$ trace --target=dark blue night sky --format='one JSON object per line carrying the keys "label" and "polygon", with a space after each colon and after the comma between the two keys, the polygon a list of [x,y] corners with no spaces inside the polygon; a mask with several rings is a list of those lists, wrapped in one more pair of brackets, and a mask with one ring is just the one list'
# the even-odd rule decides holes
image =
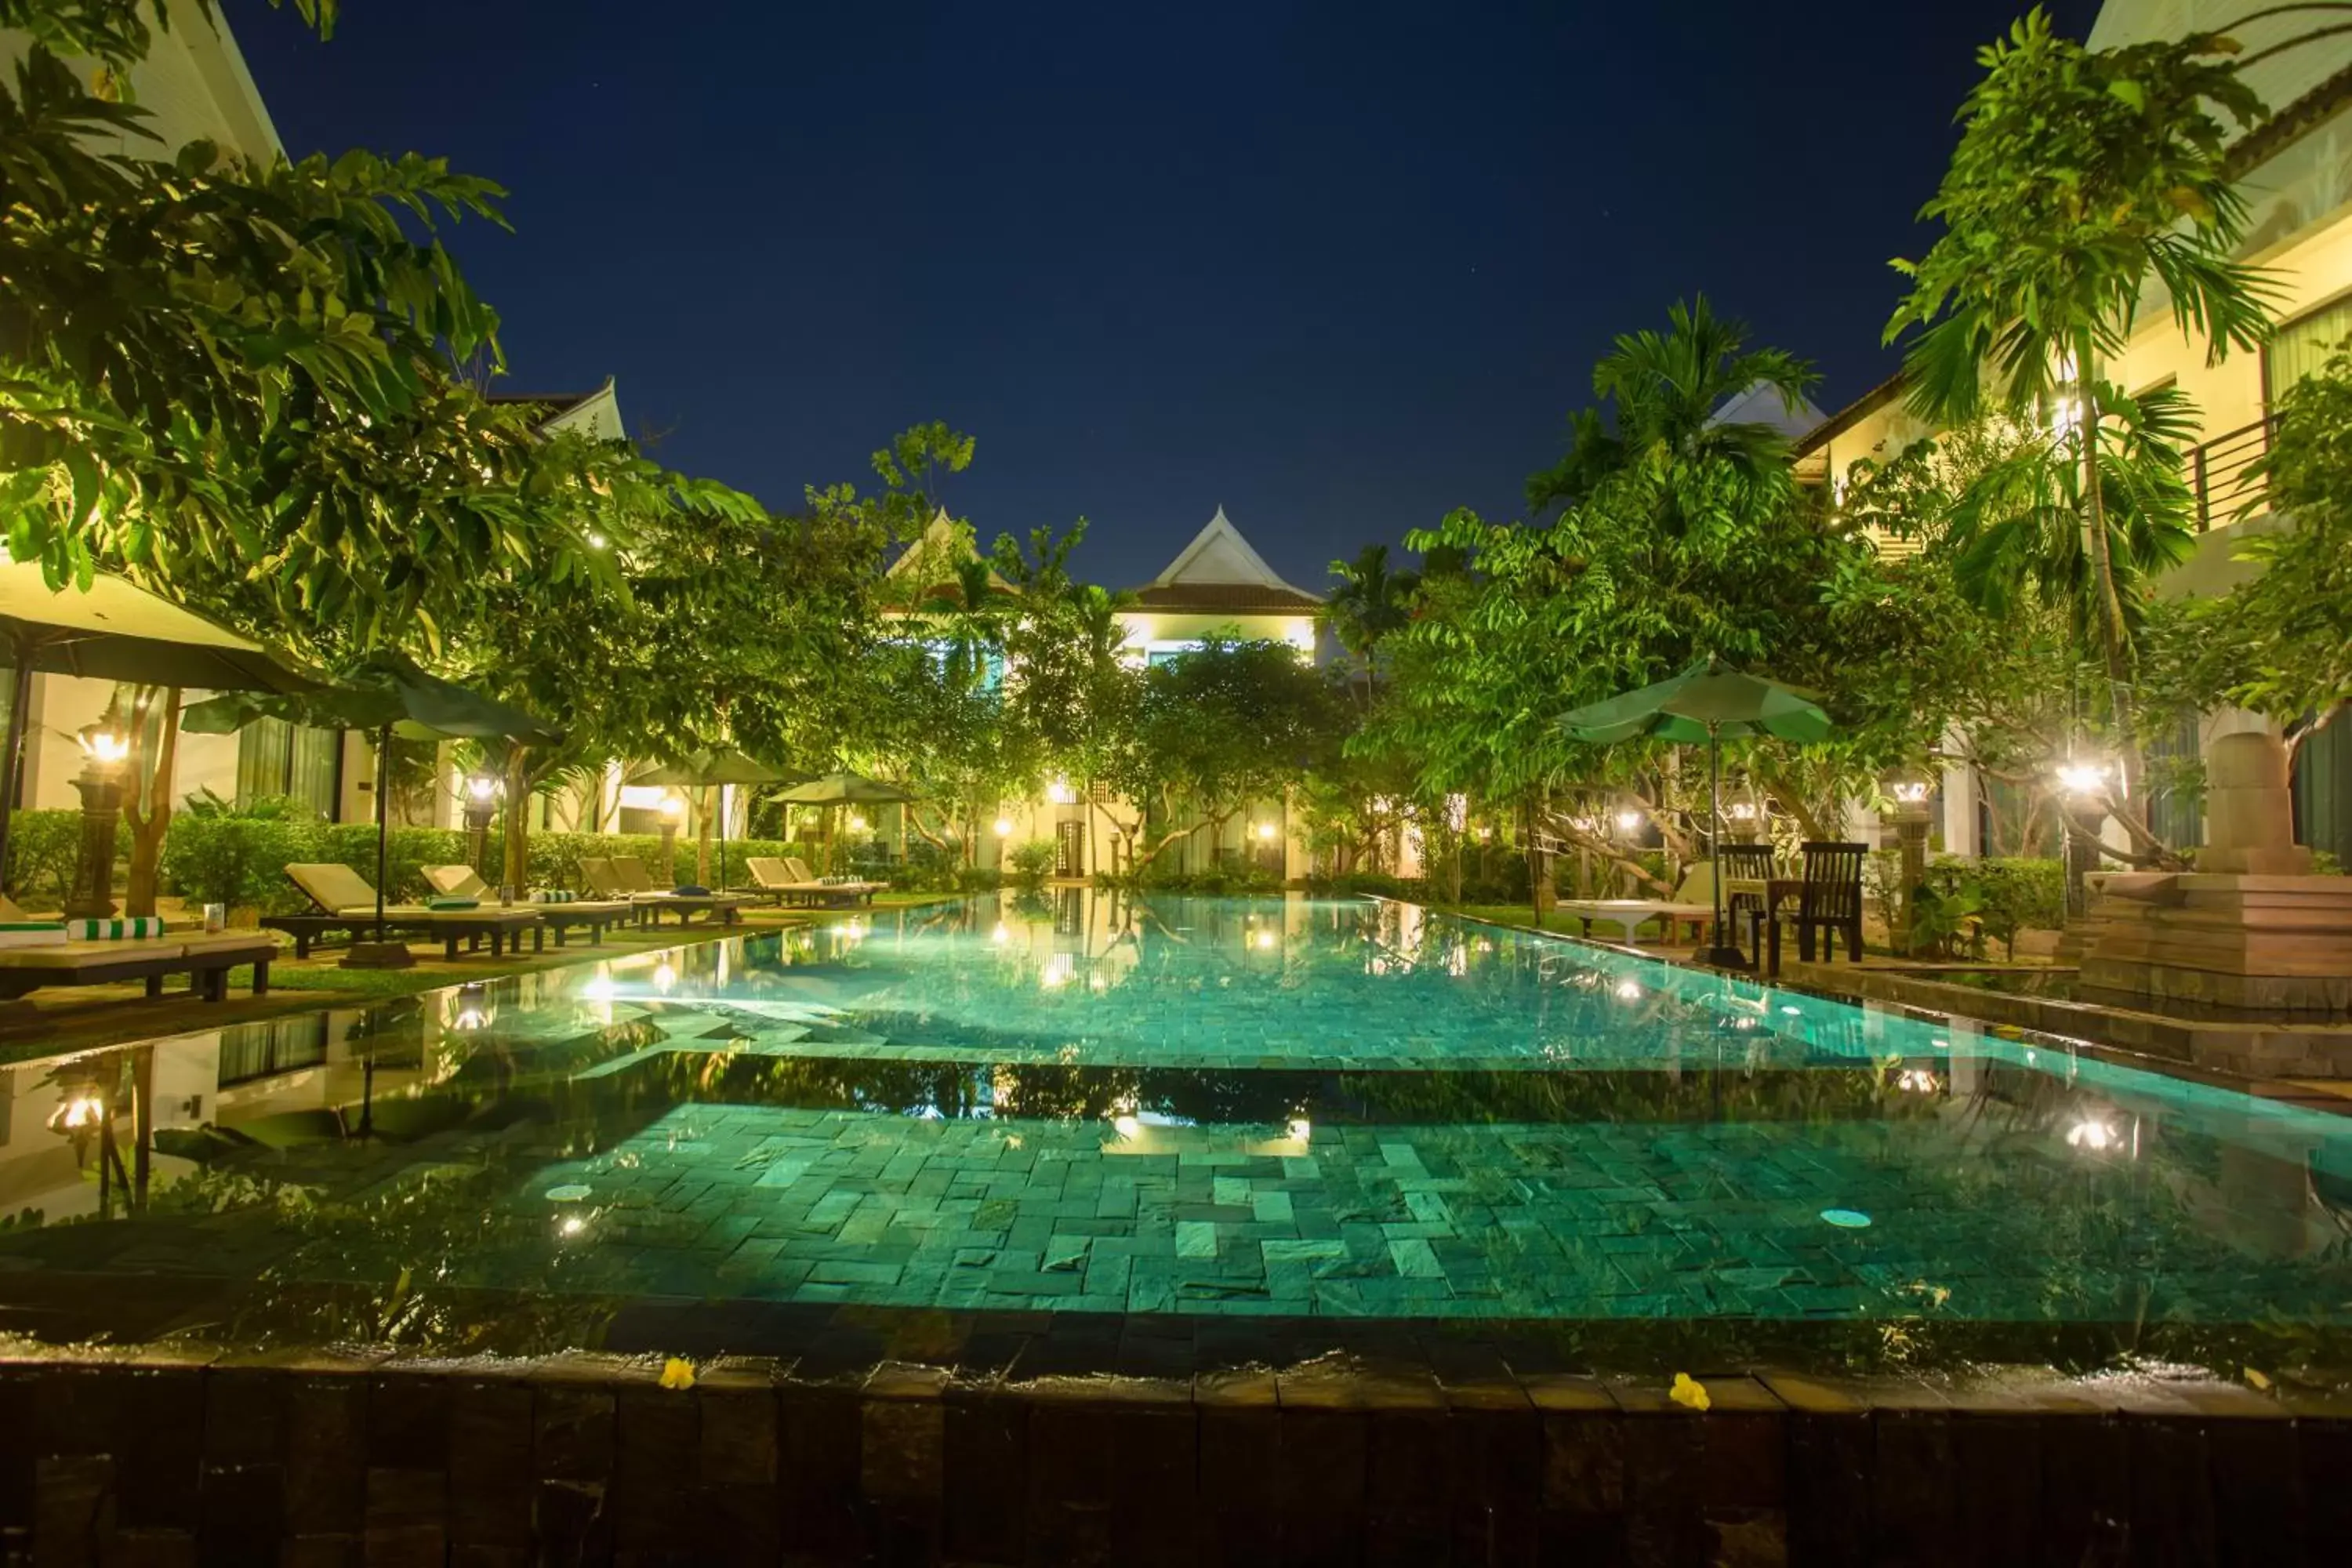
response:
{"label": "dark blue night sky", "polygon": [[[289,150],[425,150],[509,186],[513,236],[470,225],[457,238],[469,277],[503,314],[513,391],[579,390],[617,374],[625,416],[662,460],[792,505],[805,482],[866,479],[866,456],[897,428],[936,416],[978,436],[978,459],[946,497],[983,535],[1089,517],[1085,574],[1121,586],[1150,577],[1221,504],[1280,572],[1320,588],[1327,561],[1466,505],[1515,517],[1524,475],[1555,458],[1564,415],[1589,400],[1589,368],[1614,332],[1660,321],[1672,299],[1702,289],[1766,341],[1817,359],[1832,409],[1893,368],[1877,338],[1897,291],[1885,260],[1924,245],[1911,216],[1935,187],[1979,46],[2016,15],[2000,0],[1840,0],[1773,7],[1720,0],[1588,5],[1512,4],[892,5],[554,0],[347,0],[343,28],[323,47],[258,0],[227,6]],[[2095,6],[2075,0],[2054,14],[2079,34]]]}

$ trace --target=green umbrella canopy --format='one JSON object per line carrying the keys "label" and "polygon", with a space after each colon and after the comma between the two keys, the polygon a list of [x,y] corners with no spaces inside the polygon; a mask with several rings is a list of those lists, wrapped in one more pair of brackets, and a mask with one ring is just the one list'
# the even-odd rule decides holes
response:
{"label": "green umbrella canopy", "polygon": [[0,562],[0,637],[10,647],[17,669],[159,686],[220,690],[257,690],[287,693],[318,689],[322,682],[259,646],[119,577],[99,573],[88,587],[48,588],[38,563]]}
{"label": "green umbrella canopy", "polygon": [[[11,780],[18,775],[33,674],[42,672],[152,686],[290,693],[319,689],[321,682],[256,644],[116,576],[97,573],[87,585],[51,589],[38,563],[0,562],[0,641],[13,668],[13,691],[0,767]],[[7,866],[10,812],[0,804],[0,868]]]}
{"label": "green umbrella canopy", "polygon": [[267,716],[310,727],[379,731],[387,727],[402,737],[415,740],[464,739],[505,740],[541,745],[560,743],[562,731],[521,710],[426,673],[399,655],[372,655],[333,689],[297,695],[226,694],[193,706],[184,714],[183,728],[194,733],[230,733]]}
{"label": "green umbrella canopy", "polygon": [[912,801],[919,796],[901,786],[847,772],[836,772],[782,791],[777,798],[791,804],[813,805],[900,802]]}
{"label": "green umbrella canopy", "polygon": [[1606,745],[1645,735],[1682,743],[1702,743],[1713,737],[1736,738],[1762,733],[1801,742],[1825,740],[1833,728],[1827,714],[1800,690],[1738,670],[1710,656],[1666,680],[1570,711],[1559,721],[1572,738]]}
{"label": "green umbrella canopy", "polygon": [[633,787],[696,788],[720,785],[749,785],[799,783],[808,778],[806,773],[772,767],[729,747],[697,750],[678,763],[650,768],[628,776],[625,783]]}

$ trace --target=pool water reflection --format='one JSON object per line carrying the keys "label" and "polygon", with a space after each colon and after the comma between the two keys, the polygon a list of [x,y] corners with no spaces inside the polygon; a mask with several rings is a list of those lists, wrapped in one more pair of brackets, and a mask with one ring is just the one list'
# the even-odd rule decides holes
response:
{"label": "pool water reflection", "polygon": [[71,1338],[134,1278],[160,1328],[543,1347],[593,1343],[618,1304],[649,1299],[1140,1314],[1861,1326],[1894,1346],[1965,1329],[1972,1352],[2084,1324],[2145,1350],[2165,1326],[2331,1335],[2352,1323],[2352,1122],[1944,1021],[1870,1011],[1398,906],[1300,899],[1138,900],[1073,891],[888,913],[0,1070],[8,1135],[0,1154],[0,1311],[12,1325]]}

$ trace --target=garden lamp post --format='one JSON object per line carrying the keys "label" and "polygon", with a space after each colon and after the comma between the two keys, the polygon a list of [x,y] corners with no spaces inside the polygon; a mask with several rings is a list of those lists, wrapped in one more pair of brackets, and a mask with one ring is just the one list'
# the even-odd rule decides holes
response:
{"label": "garden lamp post", "polygon": [[103,721],[81,730],[79,739],[85,762],[80,774],[72,782],[82,801],[82,826],[72,892],[63,910],[68,919],[107,919],[117,912],[111,894],[122,794],[122,772],[130,750],[126,736]]}
{"label": "garden lamp post", "polygon": [[2065,913],[2070,921],[2087,913],[2086,876],[2097,868],[2099,861],[2098,839],[2077,830],[2074,807],[2088,805],[2103,795],[2108,768],[2103,763],[2087,760],[2070,760],[2056,770],[2056,781],[2067,809],[2061,810],[2066,868]]}
{"label": "garden lamp post", "polygon": [[464,825],[468,837],[468,852],[471,862],[478,874],[484,870],[488,833],[497,811],[500,783],[498,776],[478,769],[465,780]]}
{"label": "garden lamp post", "polygon": [[684,798],[673,792],[665,795],[660,806],[659,839],[660,881],[675,885],[677,878],[675,842],[685,814]]}
{"label": "garden lamp post", "polygon": [[1744,844],[1755,842],[1761,826],[1760,815],[1754,801],[1734,801],[1724,809],[1731,838],[1736,842]]}
{"label": "garden lamp post", "polygon": [[1893,934],[1899,951],[1909,952],[1918,892],[1924,882],[1926,844],[1929,822],[1928,801],[1932,786],[1924,779],[1907,776],[1893,781],[1889,787],[1893,805],[1883,819],[1896,834],[1900,858],[1898,910],[1902,928]]}

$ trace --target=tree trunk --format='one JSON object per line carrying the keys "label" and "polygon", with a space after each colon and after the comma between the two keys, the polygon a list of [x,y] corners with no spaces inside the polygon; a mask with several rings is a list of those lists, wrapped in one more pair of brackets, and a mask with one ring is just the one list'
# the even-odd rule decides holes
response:
{"label": "tree trunk", "polygon": [[1527,837],[1527,851],[1530,878],[1530,900],[1537,927],[1542,927],[1556,900],[1551,882],[1549,853],[1542,847],[1542,810],[1536,796],[1530,795],[1522,811]]}
{"label": "tree trunk", "polygon": [[513,888],[519,895],[529,884],[528,818],[533,781],[526,746],[511,744],[503,767],[505,804],[503,817],[501,888]]}
{"label": "tree trunk", "polygon": [[[2130,706],[2131,670],[2119,590],[2116,582],[2098,462],[2098,441],[2101,415],[2097,398],[2096,363],[2088,330],[2078,334],[2076,351],[2084,472],[2085,521],[2096,583],[2101,653],[2110,689],[2111,718],[2116,739],[2118,787],[2116,815],[2126,819],[2127,831],[2135,827],[2143,773]],[[2143,822],[2132,835],[2136,841],[2148,837]]]}
{"label": "tree trunk", "polygon": [[704,786],[697,794],[697,884],[705,887],[712,886],[710,879],[713,817],[713,802],[723,798],[721,792],[714,786]]}
{"label": "tree trunk", "polygon": [[164,689],[164,704],[160,729],[152,748],[148,743],[146,718],[154,689],[144,689],[134,701],[132,733],[134,754],[122,814],[131,834],[124,913],[130,916],[152,916],[156,912],[161,852],[173,815],[173,791],[182,695],[180,688]]}

